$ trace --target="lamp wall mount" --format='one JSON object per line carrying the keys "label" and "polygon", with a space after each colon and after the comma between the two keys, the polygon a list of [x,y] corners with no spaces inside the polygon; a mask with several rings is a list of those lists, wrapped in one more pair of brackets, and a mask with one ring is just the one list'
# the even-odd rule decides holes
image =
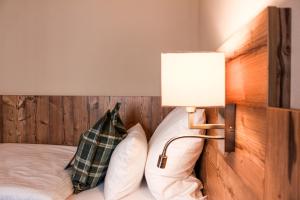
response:
{"label": "lamp wall mount", "polygon": [[[225,107],[225,114],[224,119],[225,123],[223,124],[194,124],[194,114],[196,110],[196,107],[187,107],[186,110],[188,113],[188,124],[189,128],[194,129],[204,129],[208,130],[213,129],[224,129],[225,151],[226,152],[234,152],[235,148],[235,129],[236,109],[236,105],[234,104],[227,104]],[[207,139],[216,139],[214,138],[204,138]]]}

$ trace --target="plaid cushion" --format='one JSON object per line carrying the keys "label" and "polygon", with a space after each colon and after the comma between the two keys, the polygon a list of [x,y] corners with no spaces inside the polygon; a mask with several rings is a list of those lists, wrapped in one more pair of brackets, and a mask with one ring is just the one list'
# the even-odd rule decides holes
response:
{"label": "plaid cushion", "polygon": [[126,130],[122,122],[118,113],[118,111],[121,103],[117,103],[115,107],[110,113],[109,109],[104,116],[91,128],[81,136],[78,148],[75,157],[75,161],[73,167],[72,177],[72,181],[74,188],[74,192],[78,193],[84,190],[89,189],[94,187],[104,180],[108,166],[110,158],[114,149],[120,142],[126,134]]}

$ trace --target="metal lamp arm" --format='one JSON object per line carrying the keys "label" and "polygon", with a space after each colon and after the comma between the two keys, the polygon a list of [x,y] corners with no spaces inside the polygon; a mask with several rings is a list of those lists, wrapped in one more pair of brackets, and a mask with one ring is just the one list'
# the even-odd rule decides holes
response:
{"label": "metal lamp arm", "polygon": [[168,148],[170,144],[176,140],[186,138],[190,138],[207,139],[215,139],[219,140],[224,139],[224,136],[216,136],[200,135],[188,135],[184,136],[181,136],[172,138],[166,142],[165,146],[164,147],[161,155],[159,155],[158,164],[157,162],[157,167],[161,168],[165,168],[167,160],[167,156],[166,153]]}

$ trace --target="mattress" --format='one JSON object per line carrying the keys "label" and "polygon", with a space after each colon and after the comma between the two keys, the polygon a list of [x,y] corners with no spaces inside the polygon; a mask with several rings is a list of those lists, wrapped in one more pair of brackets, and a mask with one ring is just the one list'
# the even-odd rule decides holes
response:
{"label": "mattress", "polygon": [[76,149],[75,147],[57,145],[17,144],[0,144],[0,156],[1,160],[0,169],[0,200],[53,200],[64,200],[72,194],[73,190],[69,172],[64,170],[64,167],[69,161],[74,154]]}
{"label": "mattress", "polygon": [[[97,187],[80,193],[76,195],[71,196],[68,200],[105,200],[104,195],[104,184],[102,184]],[[123,198],[122,200],[155,200],[155,199],[151,194],[149,190],[145,181],[144,180],[140,187],[136,191],[129,195]]]}

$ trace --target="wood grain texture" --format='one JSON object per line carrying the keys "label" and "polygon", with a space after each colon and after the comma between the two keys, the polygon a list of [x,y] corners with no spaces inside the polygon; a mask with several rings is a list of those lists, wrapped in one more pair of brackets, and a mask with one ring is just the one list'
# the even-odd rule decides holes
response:
{"label": "wood grain texture", "polygon": [[52,144],[64,144],[64,135],[63,122],[64,124],[63,117],[63,97],[59,96],[51,96],[49,99],[49,125],[50,123],[49,130],[49,134],[50,132],[49,139],[49,143]]}
{"label": "wood grain texture", "polygon": [[44,144],[50,144],[77,145],[80,135],[95,123],[108,109],[112,109],[116,102],[122,102],[120,113],[127,129],[138,123],[142,125],[149,139],[162,119],[173,109],[171,108],[162,108],[160,97],[127,97],[93,96],[0,96],[0,124],[1,142],[33,143]]}
{"label": "wood grain texture", "polygon": [[291,9],[282,9],[270,8],[269,11],[270,16],[269,19],[269,28],[268,41],[269,51],[270,51],[268,60],[269,64],[269,98],[268,100],[269,106],[286,108],[290,108],[290,104],[291,66]]}
{"label": "wood grain texture", "polygon": [[208,194],[208,200],[214,199],[223,200],[232,199],[236,199],[249,200],[258,199],[258,198],[245,183],[241,180],[239,175],[235,171],[234,169],[229,166],[225,158],[214,148],[212,144],[208,144],[205,150],[204,155],[206,174],[207,177],[204,182],[205,186],[205,193]]}
{"label": "wood grain texture", "polygon": [[80,138],[80,135],[84,132],[90,127],[89,124],[88,104],[87,97],[81,96],[83,97],[81,97],[75,96],[77,97],[73,97],[73,108],[74,124],[73,141],[76,145]]}
{"label": "wood grain texture", "polygon": [[27,130],[26,122],[30,116],[28,118],[26,115],[26,98],[24,97],[17,97],[16,99],[17,103],[16,108],[17,115],[16,126],[16,135],[19,141],[21,142],[26,140],[27,139],[26,128]]}
{"label": "wood grain texture", "polygon": [[300,126],[300,111],[296,111],[280,109],[270,108],[268,110],[268,141],[266,155],[266,169],[265,192],[265,199],[272,200],[296,200],[300,199]]}
{"label": "wood grain texture", "polygon": [[45,96],[39,96],[41,97],[36,97],[37,101],[36,120],[36,143],[47,144],[49,140],[50,135],[49,132],[49,108],[50,106],[49,101],[49,97]]}
{"label": "wood grain texture", "polygon": [[74,117],[73,106],[73,102],[72,97],[63,97],[63,126],[64,140],[64,144],[69,145],[73,145],[74,143]]}
{"label": "wood grain texture", "polygon": [[3,96],[2,99],[2,104],[3,102],[2,109],[3,129],[3,142],[21,142],[19,137],[19,133],[16,131],[18,130],[16,125],[18,124],[18,97],[16,96]]}
{"label": "wood grain texture", "polygon": [[268,50],[267,46],[268,40],[268,10],[265,10],[250,23],[240,31],[236,33],[218,49],[220,51],[225,52],[226,58],[226,99],[227,103],[235,103],[258,106],[267,106],[268,68]]}
{"label": "wood grain texture", "polygon": [[[287,169],[297,167],[294,154],[288,159],[275,158],[281,148],[279,138],[273,136],[276,132],[270,130],[268,123],[277,123],[277,128],[283,124],[276,117],[270,118],[269,106],[288,107],[290,85],[289,81],[290,37],[290,10],[272,7],[265,10],[241,30],[226,41],[219,50],[225,52],[226,58],[226,104],[236,103],[236,144],[234,153],[224,153],[222,142],[208,141],[201,164],[203,170],[200,174],[204,182],[205,191],[208,196],[209,200],[229,200],[253,199],[258,200],[291,199],[297,198],[283,198],[284,194],[275,191],[285,190],[296,194],[295,185],[299,178],[297,170],[292,171],[290,177],[295,183],[289,186],[278,187],[288,182],[280,181],[283,175],[285,180],[289,175],[286,169],[279,165],[279,161],[284,162]],[[222,123],[224,120],[217,109],[207,109],[208,123]],[[295,144],[291,141],[285,149],[294,152],[300,150],[294,148]],[[209,130],[210,135],[223,134],[218,130]],[[289,130],[279,129],[288,140]],[[285,173],[274,178],[277,168]],[[275,145],[270,149],[270,143]],[[276,171],[271,171],[272,165]],[[285,152],[285,156],[290,155]]]}
{"label": "wood grain texture", "polygon": [[226,89],[227,103],[231,103],[250,104],[256,106],[268,106],[290,108],[290,96],[291,56],[291,9],[271,7],[264,11],[246,26],[228,39],[218,50],[224,52],[226,56],[226,69],[229,73],[226,73]]}
{"label": "wood grain texture", "polygon": [[[202,162],[202,168],[209,170],[211,172],[201,172],[207,194],[210,200],[232,199],[237,200],[242,199],[241,197],[246,196],[250,199],[263,199],[264,187],[265,157],[266,135],[266,108],[256,107],[251,107],[244,105],[237,105],[236,120],[236,141],[235,152],[229,153],[224,153],[224,148],[222,142],[214,141],[208,141]],[[208,123],[223,123],[223,118],[218,109],[206,109]],[[217,175],[212,172],[215,171],[222,177],[216,185],[207,183],[211,179],[210,175],[215,176]],[[218,135],[222,134],[220,130],[210,130],[208,135]],[[222,194],[222,196],[217,196],[217,194]]]}

